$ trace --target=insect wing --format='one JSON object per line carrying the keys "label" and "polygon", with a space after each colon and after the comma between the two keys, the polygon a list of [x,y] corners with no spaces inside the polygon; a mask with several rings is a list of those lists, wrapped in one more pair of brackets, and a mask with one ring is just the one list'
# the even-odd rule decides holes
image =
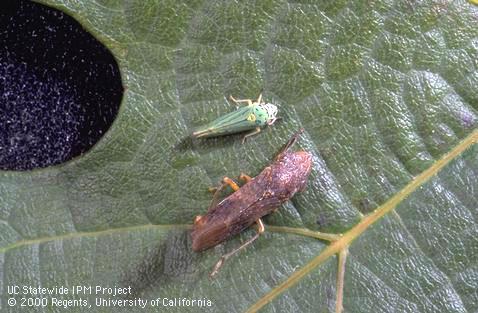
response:
{"label": "insect wing", "polygon": [[204,217],[203,223],[194,226],[192,233],[193,251],[199,251],[204,250],[214,246],[223,241],[239,233],[257,221],[261,217],[270,213],[281,204],[281,199],[272,196],[263,197],[264,191],[268,189],[271,172],[269,166],[258,176],[222,201]]}
{"label": "insect wing", "polygon": [[211,137],[224,135],[236,133],[252,129],[256,127],[254,111],[253,107],[246,106],[240,108],[237,110],[222,116],[202,127],[196,130],[192,135],[197,138],[202,137]]}

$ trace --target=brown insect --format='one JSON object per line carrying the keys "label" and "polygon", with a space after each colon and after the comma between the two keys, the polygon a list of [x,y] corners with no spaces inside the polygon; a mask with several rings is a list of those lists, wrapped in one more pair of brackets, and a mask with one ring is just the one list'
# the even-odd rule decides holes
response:
{"label": "brown insect", "polygon": [[[201,251],[212,247],[241,232],[256,222],[258,227],[256,235],[234,250],[222,256],[214,267],[210,275],[214,276],[227,259],[256,240],[265,229],[261,218],[275,211],[280,205],[293,197],[296,192],[304,190],[312,167],[312,156],[309,152],[303,151],[294,152],[289,149],[296,142],[303,129],[294,134],[275,159],[273,163],[265,168],[258,176],[252,178],[242,173],[239,178],[247,182],[241,188],[230,178],[224,177],[221,186],[217,188],[212,201],[205,216],[196,216],[192,232],[192,250]],[[217,199],[220,192],[228,184],[235,192],[218,203]]]}

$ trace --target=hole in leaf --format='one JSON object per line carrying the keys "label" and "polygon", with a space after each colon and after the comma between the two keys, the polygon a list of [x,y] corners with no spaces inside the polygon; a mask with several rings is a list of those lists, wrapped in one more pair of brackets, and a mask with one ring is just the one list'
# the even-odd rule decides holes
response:
{"label": "hole in leaf", "polygon": [[89,150],[109,128],[117,114],[123,93],[123,89],[118,65],[110,52],[78,23],[73,18],[62,12],[30,1],[6,0],[0,1],[0,170],[26,170],[45,167],[67,161]]}

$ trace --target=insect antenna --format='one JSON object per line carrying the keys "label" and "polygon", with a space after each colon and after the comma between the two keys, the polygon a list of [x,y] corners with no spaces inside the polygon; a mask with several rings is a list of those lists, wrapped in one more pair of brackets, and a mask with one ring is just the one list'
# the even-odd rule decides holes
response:
{"label": "insect antenna", "polygon": [[[218,187],[217,187],[210,188],[210,192],[214,190],[214,193],[210,204],[208,208],[208,212],[211,212],[216,206],[219,201],[220,195],[222,191],[222,190],[228,185],[222,182]],[[213,189],[215,188],[215,190]]]}
{"label": "insect antenna", "polygon": [[277,157],[276,156],[276,160],[280,158],[281,157],[283,153],[287,152],[296,142],[297,141],[299,136],[304,132],[304,128],[300,128],[296,133],[292,135],[292,136],[286,144],[279,153]]}

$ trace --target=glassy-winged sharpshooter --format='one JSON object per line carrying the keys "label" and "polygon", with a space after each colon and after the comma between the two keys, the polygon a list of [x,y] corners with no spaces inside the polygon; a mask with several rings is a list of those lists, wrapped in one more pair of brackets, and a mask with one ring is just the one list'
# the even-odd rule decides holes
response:
{"label": "glassy-winged sharpshooter", "polygon": [[252,130],[243,137],[243,144],[247,138],[260,132],[262,127],[273,124],[278,119],[276,117],[278,110],[276,105],[262,102],[262,94],[260,94],[257,100],[243,99],[237,100],[230,95],[231,100],[238,104],[243,102],[248,104],[247,105],[220,117],[213,121],[197,129],[192,133],[192,137],[201,138],[213,137],[237,133]]}
{"label": "glassy-winged sharpshooter", "polygon": [[[240,179],[247,181],[241,188],[230,178],[224,177],[221,185],[216,191],[211,204],[206,215],[195,217],[192,233],[192,250],[201,251],[212,247],[243,231],[254,223],[259,226],[256,235],[236,249],[222,256],[213,269],[210,276],[214,276],[225,261],[232,255],[250,244],[264,232],[264,225],[261,218],[275,211],[280,205],[293,197],[296,192],[304,190],[312,167],[312,154],[305,151],[291,151],[291,147],[297,140],[303,129],[294,134],[272,163],[254,178],[241,174]],[[236,191],[218,203],[217,197],[222,188],[228,185]]]}

